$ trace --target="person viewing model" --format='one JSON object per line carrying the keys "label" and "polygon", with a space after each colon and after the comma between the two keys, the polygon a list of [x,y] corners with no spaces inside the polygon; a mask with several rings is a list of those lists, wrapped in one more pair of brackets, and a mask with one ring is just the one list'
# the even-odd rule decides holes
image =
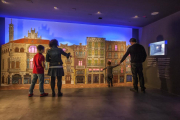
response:
{"label": "person viewing model", "polygon": [[110,87],[110,84],[112,88],[113,86],[113,81],[112,83],[113,76],[112,72],[113,68],[117,67],[118,66],[120,65],[118,64],[114,66],[111,66],[111,62],[109,60],[107,64],[108,66],[102,70],[108,69],[107,70],[107,74],[106,78],[108,83],[108,87]]}
{"label": "person viewing model", "polygon": [[64,52],[61,48],[58,48],[58,41],[55,39],[54,39],[50,41],[49,44],[50,49],[47,52],[46,57],[46,61],[49,62],[49,66],[48,75],[51,76],[51,85],[52,93],[52,97],[55,97],[55,78],[57,77],[58,82],[57,83],[58,91],[58,95],[59,97],[63,95],[61,91],[62,83],[62,76],[64,76],[64,71],[62,66],[63,64],[61,57],[61,55],[63,55],[67,57],[67,58],[71,57],[69,53]]}
{"label": "person viewing model", "polygon": [[38,45],[37,48],[38,53],[34,56],[33,61],[33,66],[34,64],[33,71],[33,77],[31,85],[29,91],[29,95],[27,96],[32,97],[33,95],[33,90],[35,85],[37,81],[38,78],[39,81],[39,88],[41,95],[40,93],[40,97],[43,97],[48,95],[48,93],[44,93],[44,69],[45,65],[44,63],[45,59],[43,55],[42,54],[44,51],[44,46],[40,45]]}
{"label": "person viewing model", "polygon": [[130,53],[131,59],[131,69],[133,77],[133,84],[134,88],[132,88],[129,90],[136,92],[138,92],[138,79],[137,75],[139,76],[141,91],[144,92],[145,92],[144,80],[143,71],[143,67],[142,63],[146,60],[147,55],[145,50],[143,46],[137,43],[136,39],[135,38],[131,38],[130,41],[131,46],[130,46],[125,54],[121,60],[119,64],[121,64],[126,58]]}

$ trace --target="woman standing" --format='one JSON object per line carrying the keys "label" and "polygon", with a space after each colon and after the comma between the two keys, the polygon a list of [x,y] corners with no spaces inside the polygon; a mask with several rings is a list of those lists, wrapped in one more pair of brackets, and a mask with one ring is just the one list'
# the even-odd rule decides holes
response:
{"label": "woman standing", "polygon": [[46,55],[46,61],[49,62],[49,66],[48,75],[51,76],[51,85],[52,93],[52,97],[55,97],[55,78],[57,77],[58,82],[57,83],[58,91],[58,95],[59,97],[63,95],[61,92],[62,82],[62,76],[64,76],[63,63],[61,58],[61,54],[67,57],[68,58],[70,57],[70,53],[66,53],[60,48],[58,48],[58,41],[55,39],[54,39],[50,41],[49,44],[50,49],[48,51]]}

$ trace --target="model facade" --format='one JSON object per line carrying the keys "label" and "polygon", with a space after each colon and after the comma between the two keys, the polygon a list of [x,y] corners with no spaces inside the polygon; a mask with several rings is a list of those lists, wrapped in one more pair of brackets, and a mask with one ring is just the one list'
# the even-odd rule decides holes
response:
{"label": "model facade", "polygon": [[[87,37],[87,45],[82,45],[81,43],[78,45],[74,45],[68,46],[68,44],[60,44],[58,47],[63,49],[66,53],[71,53],[72,57],[68,59],[64,56],[62,56],[64,70],[65,74],[62,78],[63,84],[93,84],[106,83],[106,78],[105,80],[106,73],[103,69],[108,61],[112,61],[112,65],[118,64],[121,59],[129,46],[126,46],[126,41],[107,41],[105,38]],[[2,44],[1,55],[1,84],[31,84],[33,65],[33,58],[37,51],[36,47],[40,44],[45,47],[45,51],[43,55],[46,57],[47,50],[49,49],[49,40],[45,40],[41,39],[43,37],[38,37],[38,32],[31,29],[31,32],[28,31],[28,36],[18,40],[14,40],[14,26],[11,20],[11,24],[9,24],[9,42],[3,45]],[[130,55],[121,65],[113,69],[113,77],[114,75],[113,82],[115,83],[119,83],[132,82],[132,79],[130,63]],[[45,61],[45,84],[50,84],[50,76],[47,75],[49,65]]]}

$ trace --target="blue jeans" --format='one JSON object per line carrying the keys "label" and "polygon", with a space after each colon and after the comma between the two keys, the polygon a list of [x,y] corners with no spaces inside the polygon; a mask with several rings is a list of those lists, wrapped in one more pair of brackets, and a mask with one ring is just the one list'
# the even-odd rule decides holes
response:
{"label": "blue jeans", "polygon": [[44,74],[33,74],[33,77],[31,85],[29,91],[30,94],[33,94],[33,90],[35,85],[37,81],[38,78],[39,82],[39,89],[41,94],[45,93],[44,92]]}

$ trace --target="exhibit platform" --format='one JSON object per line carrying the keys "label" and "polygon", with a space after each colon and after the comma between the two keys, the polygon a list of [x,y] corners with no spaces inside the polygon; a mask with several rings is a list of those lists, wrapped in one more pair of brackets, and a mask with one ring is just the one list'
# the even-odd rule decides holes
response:
{"label": "exhibit platform", "polygon": [[[74,84],[76,85],[72,84],[64,84],[63,83],[62,88],[97,88],[108,87],[107,84]],[[31,84],[15,84],[9,85],[3,84],[0,86],[0,90],[18,90],[25,89],[29,89],[30,85]],[[132,83],[114,83],[113,87],[128,86],[132,86]],[[51,88],[50,84],[44,84],[44,89],[51,89]],[[35,87],[35,89],[39,89],[39,84],[36,84]]]}

